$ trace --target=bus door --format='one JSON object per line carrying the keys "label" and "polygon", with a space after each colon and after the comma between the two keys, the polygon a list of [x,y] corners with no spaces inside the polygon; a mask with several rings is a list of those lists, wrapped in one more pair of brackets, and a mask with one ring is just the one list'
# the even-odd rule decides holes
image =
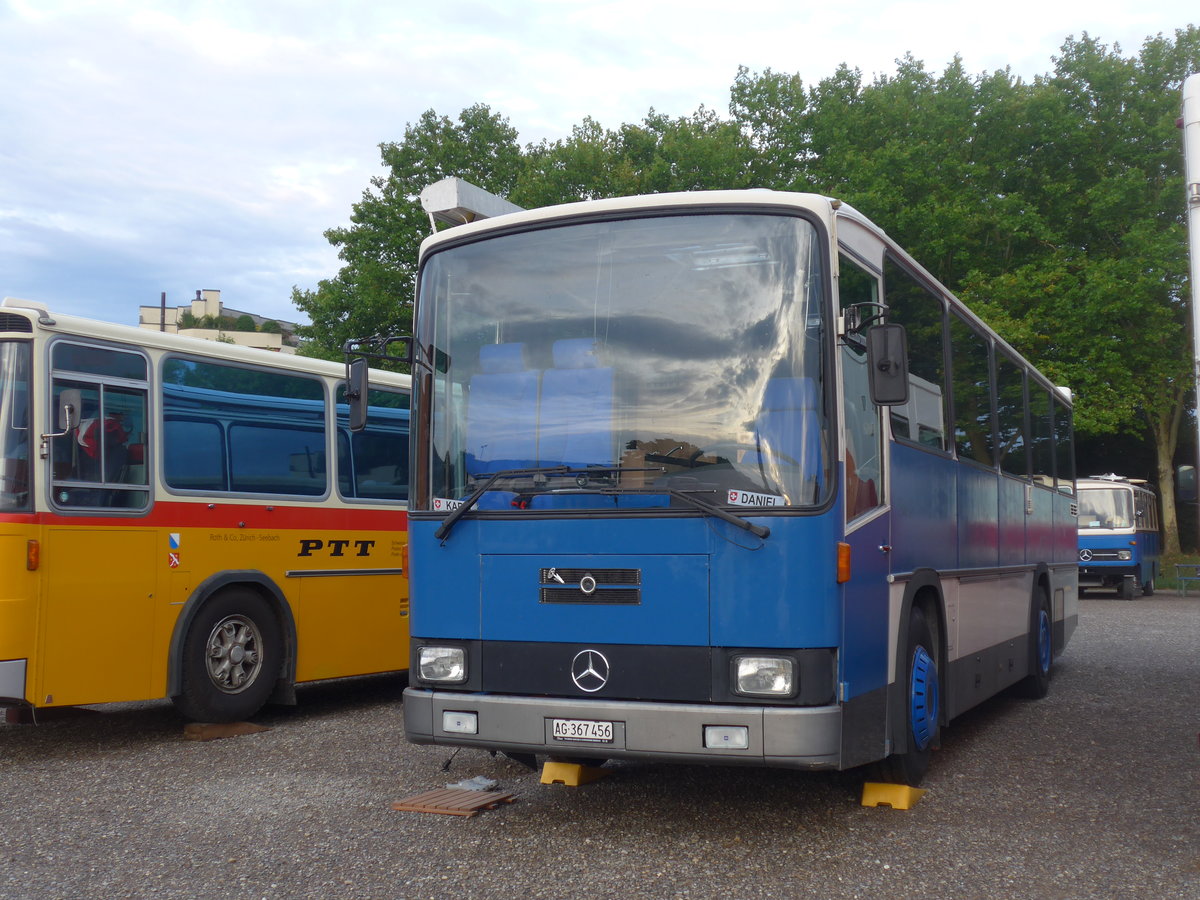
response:
{"label": "bus door", "polygon": [[79,425],[50,439],[48,460],[49,509],[40,564],[45,576],[44,616],[40,625],[41,671],[34,673],[38,704],[59,705],[140,699],[161,695],[166,663],[152,649],[163,644],[155,633],[158,578],[173,565],[167,536],[149,528],[141,516],[149,507],[147,443],[147,360],[140,354],[58,340],[51,348],[53,375],[48,422],[56,425],[63,396],[79,405]]}
{"label": "bus door", "polygon": [[844,707],[842,765],[848,766],[878,758],[886,737],[886,689],[888,681],[889,631],[888,577],[890,573],[891,513],[886,505],[880,409],[870,399],[865,350],[849,342],[842,347],[843,379],[843,488],[845,531],[844,543],[849,546],[849,580],[842,585],[842,636],[839,666],[839,698],[846,702]]}

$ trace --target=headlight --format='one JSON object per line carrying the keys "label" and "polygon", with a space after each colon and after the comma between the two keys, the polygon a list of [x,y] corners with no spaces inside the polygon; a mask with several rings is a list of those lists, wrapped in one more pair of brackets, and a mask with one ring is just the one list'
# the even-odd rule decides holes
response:
{"label": "headlight", "polygon": [[795,692],[794,664],[792,659],[788,658],[757,656],[743,656],[734,658],[734,689],[736,693],[751,696],[784,697],[792,696]]}
{"label": "headlight", "polygon": [[419,677],[422,681],[454,684],[465,682],[467,677],[465,649],[458,647],[421,646],[418,651],[418,665]]}
{"label": "headlight", "polygon": [[1125,550],[1119,550],[1117,555],[1119,560],[1126,561],[1131,560],[1132,556],[1131,551]]}

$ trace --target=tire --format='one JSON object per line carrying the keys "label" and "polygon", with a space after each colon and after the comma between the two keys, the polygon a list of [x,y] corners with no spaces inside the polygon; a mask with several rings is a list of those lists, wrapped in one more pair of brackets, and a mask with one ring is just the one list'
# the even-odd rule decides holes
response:
{"label": "tire", "polygon": [[1118,589],[1118,598],[1125,601],[1131,601],[1135,598],[1137,591],[1137,581],[1135,577],[1124,577]]}
{"label": "tire", "polygon": [[245,588],[231,588],[222,591],[208,600],[190,624],[182,649],[182,694],[171,699],[186,718],[203,722],[230,722],[243,720],[257,713],[267,701],[275,688],[283,661],[283,644],[279,622],[272,608],[260,594]]}
{"label": "tire", "polygon": [[928,770],[931,754],[939,739],[940,691],[937,660],[938,650],[924,612],[918,607],[914,607],[910,615],[906,644],[906,659],[903,713],[906,732],[906,749],[887,758],[879,766],[880,777],[886,782],[917,786]]}
{"label": "tire", "polygon": [[1048,596],[1039,588],[1031,617],[1031,625],[1028,637],[1030,670],[1026,677],[1016,684],[1016,691],[1019,695],[1028,699],[1040,699],[1046,696],[1049,691],[1053,661],[1053,623]]}
{"label": "tire", "polygon": [[1155,589],[1154,579],[1152,578],[1142,584],[1141,589],[1142,596],[1148,597],[1153,596]]}

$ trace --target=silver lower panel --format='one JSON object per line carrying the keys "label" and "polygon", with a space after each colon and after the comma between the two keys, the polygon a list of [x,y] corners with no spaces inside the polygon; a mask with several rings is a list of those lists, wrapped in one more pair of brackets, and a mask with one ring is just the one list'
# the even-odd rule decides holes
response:
{"label": "silver lower panel", "polygon": [[0,661],[0,699],[18,701],[23,701],[25,696],[27,660],[21,659],[19,660]]}
{"label": "silver lower panel", "polygon": [[[795,708],[562,699],[439,692],[408,688],[404,695],[404,719],[408,741],[425,744],[443,744],[562,756],[669,759],[674,761],[826,769],[840,766],[841,708],[837,706]],[[612,742],[562,741],[552,739],[551,720],[557,718],[614,722]],[[704,747],[704,726],[746,726],[750,745],[744,750]],[[443,712],[476,712],[480,729],[476,735],[449,733],[442,729]]]}

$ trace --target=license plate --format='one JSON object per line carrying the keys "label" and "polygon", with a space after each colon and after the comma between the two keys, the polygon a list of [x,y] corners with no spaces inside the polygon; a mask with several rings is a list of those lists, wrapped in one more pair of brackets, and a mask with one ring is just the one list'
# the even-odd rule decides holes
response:
{"label": "license plate", "polygon": [[552,736],[554,740],[603,743],[609,743],[613,742],[614,727],[612,721],[577,720],[573,719],[552,719]]}

